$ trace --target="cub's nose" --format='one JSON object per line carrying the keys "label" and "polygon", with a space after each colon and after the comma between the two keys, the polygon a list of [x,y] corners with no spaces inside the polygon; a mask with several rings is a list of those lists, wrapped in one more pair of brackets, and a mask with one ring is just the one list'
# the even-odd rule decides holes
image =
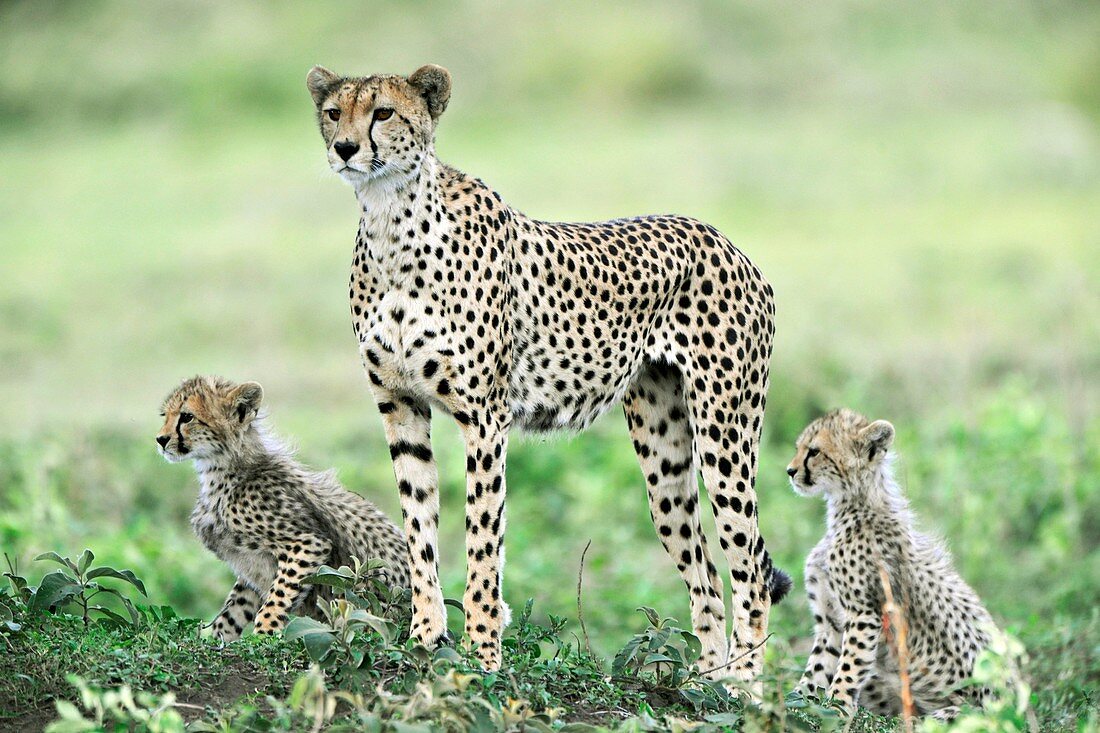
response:
{"label": "cub's nose", "polygon": [[170,436],[166,435],[160,435],[156,437],[156,441],[162,448],[166,446],[170,439]]}
{"label": "cub's nose", "polygon": [[360,149],[360,146],[356,143],[348,141],[341,141],[335,143],[333,147],[335,151],[342,160],[347,161]]}
{"label": "cub's nose", "polygon": [[796,472],[797,474],[797,470],[795,467],[789,466],[786,470],[787,475],[791,477],[795,476]]}

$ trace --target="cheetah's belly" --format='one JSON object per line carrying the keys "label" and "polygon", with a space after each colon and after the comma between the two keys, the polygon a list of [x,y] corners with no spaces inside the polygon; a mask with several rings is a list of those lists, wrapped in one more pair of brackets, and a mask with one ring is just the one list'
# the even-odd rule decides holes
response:
{"label": "cheetah's belly", "polygon": [[570,323],[560,330],[551,332],[541,331],[530,324],[516,324],[508,398],[510,409],[519,427],[534,432],[584,429],[598,417],[619,402],[643,365],[646,355],[646,342],[649,331],[642,317],[630,328],[620,324],[618,338],[612,342],[606,335],[617,327],[602,323]]}

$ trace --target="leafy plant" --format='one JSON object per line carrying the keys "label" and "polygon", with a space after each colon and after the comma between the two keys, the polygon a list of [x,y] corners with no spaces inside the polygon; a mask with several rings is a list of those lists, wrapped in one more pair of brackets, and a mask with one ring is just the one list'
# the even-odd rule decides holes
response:
{"label": "leafy plant", "polygon": [[[377,561],[363,563],[353,557],[353,567],[343,566],[336,569],[325,566],[303,579],[303,583],[325,587],[339,592],[342,597],[318,599],[317,606],[323,618],[297,617],[291,620],[283,635],[288,640],[301,640],[310,659],[335,671],[353,672],[367,664],[372,667],[377,661],[376,652],[381,651],[386,655],[385,663],[394,661],[391,657],[398,650],[393,646],[407,626],[391,618],[406,615],[409,601],[408,591],[393,589],[385,584],[379,571],[383,564]],[[381,641],[382,645],[356,644],[357,638],[372,631]]]}
{"label": "leafy plant", "polygon": [[88,731],[115,730],[127,730],[139,733],[182,733],[185,729],[183,719],[176,710],[175,694],[171,693],[159,696],[146,692],[135,693],[126,685],[110,690],[93,689],[81,677],[70,675],[69,682],[77,687],[84,712],[71,702],[58,699],[56,706],[59,718],[46,728],[46,733],[83,733]]}
{"label": "leafy plant", "polygon": [[[27,588],[26,606],[28,613],[45,612],[70,606],[79,607],[81,620],[87,625],[93,613],[118,624],[138,626],[142,619],[142,615],[122,592],[115,588],[103,585],[96,579],[111,578],[122,580],[136,588],[143,596],[148,596],[144,584],[131,570],[119,570],[109,566],[90,567],[95,556],[90,549],[85,549],[75,562],[52,551],[36,556],[35,561],[49,561],[61,565],[63,569],[47,573],[36,588]],[[113,609],[92,602],[103,593],[116,598],[129,617],[124,617]],[[7,574],[11,583],[26,587],[23,579]]]}
{"label": "leafy plant", "polygon": [[657,685],[675,691],[696,710],[727,710],[736,700],[728,686],[703,676],[697,666],[701,651],[701,643],[693,633],[676,625],[675,618],[661,618],[654,609],[642,606],[638,609],[647,618],[648,628],[633,637],[617,654],[612,663],[612,677],[637,676],[649,673]]}
{"label": "leafy plant", "polygon": [[637,609],[646,616],[649,627],[632,638],[617,654],[612,665],[612,674],[619,675],[652,670],[658,679],[676,687],[691,675],[691,666],[697,662],[701,651],[701,644],[694,634],[676,626],[673,618],[661,618],[654,609],[644,606]]}

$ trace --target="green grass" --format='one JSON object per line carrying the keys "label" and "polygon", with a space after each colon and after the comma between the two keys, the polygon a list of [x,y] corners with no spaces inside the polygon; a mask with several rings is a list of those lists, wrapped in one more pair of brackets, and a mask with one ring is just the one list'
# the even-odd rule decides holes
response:
{"label": "green grass", "polygon": [[[456,85],[436,143],[442,158],[490,182],[510,203],[542,219],[592,219],[670,210],[718,225],[761,266],[777,291],[778,327],[759,479],[761,521],[772,553],[796,578],[796,592],[772,613],[774,665],[803,660],[811,624],[798,583],[803,559],[822,532],[822,506],[792,495],[782,474],[800,428],[825,408],[846,405],[898,426],[901,478],[925,527],[945,537],[961,570],[1001,623],[1031,648],[1037,712],[1049,730],[1070,726],[1095,701],[1100,562],[1100,192],[1100,8],[1088,3],[1011,1],[925,4],[633,3],[626,9],[581,2],[515,4],[503,9],[455,3],[309,8],[291,5],[10,3],[0,6],[0,273],[0,546],[35,577],[34,554],[92,547],[105,562],[133,569],[147,581],[153,605],[170,604],[182,617],[212,617],[231,581],[229,571],[199,546],[186,523],[196,488],[189,467],[165,465],[152,450],[159,399],[185,376],[206,372],[263,382],[275,425],[316,468],[336,467],[343,481],[397,515],[396,493],[380,426],[355,356],[344,292],[357,213],[351,194],[325,168],[303,75],[316,62],[346,72],[405,71],[431,60],[451,68]],[[595,654],[608,659],[635,633],[638,605],[686,620],[686,594],[649,523],[641,477],[617,411],[576,439],[514,440],[510,451],[507,597],[515,608],[534,597],[538,624],[560,615],[574,634],[580,553],[591,538],[584,574],[584,613]],[[463,476],[460,437],[447,419],[434,427],[442,478],[442,569],[447,595],[461,597]],[[44,671],[24,692],[35,705],[67,687]],[[87,669],[88,680],[106,686],[127,680]],[[167,687],[135,675],[134,686]]]}

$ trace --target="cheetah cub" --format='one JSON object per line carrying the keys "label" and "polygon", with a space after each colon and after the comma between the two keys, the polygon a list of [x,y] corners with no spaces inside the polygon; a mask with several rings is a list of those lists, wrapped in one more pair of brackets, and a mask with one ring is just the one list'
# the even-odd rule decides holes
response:
{"label": "cheetah cub", "polygon": [[857,703],[880,715],[900,715],[900,687],[895,643],[884,613],[884,596],[880,566],[885,565],[893,594],[907,621],[910,685],[917,714],[951,718],[965,699],[980,703],[980,690],[955,691],[959,683],[970,676],[976,656],[987,644],[992,620],[978,597],[953,568],[949,554],[939,541],[914,530],[912,514],[893,476],[891,447],[895,428],[883,419],[871,422],[852,411],[841,408],[812,422],[798,438],[795,456],[786,469],[795,492],[807,496],[824,494],[827,507],[827,531],[807,559],[805,568],[806,590],[815,620],[815,642],[799,687],[805,691],[823,692],[853,712]]}
{"label": "cheetah cub", "polygon": [[266,432],[260,412],[263,389],[255,382],[236,384],[220,377],[200,376],[184,381],[163,403],[164,424],[156,438],[161,454],[170,462],[194,460],[200,481],[199,498],[191,516],[192,527],[205,546],[232,567],[238,577],[212,627],[216,638],[227,641],[238,639],[247,624],[254,621],[254,633],[267,634],[281,631],[291,610],[309,614],[314,610],[314,586],[301,587],[300,580],[324,565],[349,564],[353,555],[363,560],[378,558],[383,562],[387,581],[402,588],[409,586],[404,535],[375,505],[342,487],[331,472],[315,474],[296,461],[290,452]]}

